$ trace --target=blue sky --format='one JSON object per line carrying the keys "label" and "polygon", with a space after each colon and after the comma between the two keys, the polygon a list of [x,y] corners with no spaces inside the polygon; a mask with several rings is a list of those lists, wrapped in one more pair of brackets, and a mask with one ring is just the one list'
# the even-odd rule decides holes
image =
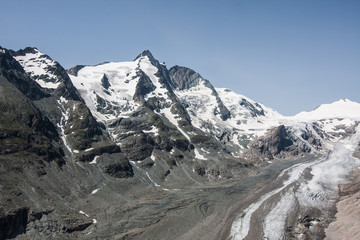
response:
{"label": "blue sky", "polygon": [[1,27],[0,46],[16,50],[29,46],[33,46],[46,53],[66,68],[79,64],[95,64],[106,61],[120,61],[133,60],[142,50],[149,49],[159,61],[164,61],[169,68],[175,64],[190,67],[212,82],[215,87],[226,87],[275,109],[285,115],[292,115],[302,111],[309,111],[323,103],[329,103],[345,97],[360,103],[360,0],[283,0],[193,1],[162,1],[152,0],[125,1],[117,0],[57,1],[53,0],[41,1],[0,0],[2,12],[0,16]]}

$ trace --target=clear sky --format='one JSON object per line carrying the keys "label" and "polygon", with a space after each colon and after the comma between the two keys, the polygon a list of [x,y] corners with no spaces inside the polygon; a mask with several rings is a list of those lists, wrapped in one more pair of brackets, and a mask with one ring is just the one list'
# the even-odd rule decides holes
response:
{"label": "clear sky", "polygon": [[261,102],[285,115],[292,115],[302,111],[309,111],[323,103],[329,103],[345,97],[360,103],[360,0],[240,0],[236,1],[166,0],[141,0],[133,1],[111,0],[64,0],[60,1],[46,0],[0,0],[0,46],[16,50],[30,46],[36,47],[53,58],[66,68],[79,64],[95,64],[106,61],[121,61],[132,60],[145,49],[149,49],[158,60],[165,62],[168,67],[178,65],[190,67],[212,82],[215,87],[227,87],[256,101]]}

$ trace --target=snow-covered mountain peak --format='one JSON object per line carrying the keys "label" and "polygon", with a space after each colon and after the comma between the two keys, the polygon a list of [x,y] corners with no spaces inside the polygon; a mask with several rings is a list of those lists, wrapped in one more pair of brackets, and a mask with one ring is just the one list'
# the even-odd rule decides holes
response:
{"label": "snow-covered mountain peak", "polygon": [[339,101],[348,102],[353,102],[353,101],[347,98],[342,98],[344,99],[340,99]]}
{"label": "snow-covered mountain peak", "polygon": [[140,59],[144,59],[146,56],[147,58],[154,66],[158,65],[156,63],[157,61],[149,50],[145,50],[137,56],[134,60],[135,61],[139,60]]}
{"label": "snow-covered mountain peak", "polygon": [[355,102],[346,98],[344,98],[329,104],[323,104],[313,110],[309,112],[302,112],[294,116],[295,119],[306,121],[311,120],[329,119],[340,118],[348,118],[353,119],[360,120],[360,103]]}
{"label": "snow-covered mountain peak", "polygon": [[34,80],[43,88],[56,89],[61,83],[59,79],[55,74],[57,62],[53,61],[50,57],[45,54],[41,53],[37,48],[31,48],[29,47],[17,52],[13,52],[14,57],[21,65],[24,69],[30,76]]}
{"label": "snow-covered mountain peak", "polygon": [[112,62],[94,66],[81,66],[74,68],[74,74],[70,76],[73,83],[78,90],[95,117],[100,121],[104,122],[117,119],[121,117],[126,117],[137,109],[143,102],[155,97],[159,105],[171,105],[169,97],[169,89],[166,85],[165,77],[161,70],[164,66],[154,59],[152,55],[149,51],[143,51],[134,61],[124,62]]}

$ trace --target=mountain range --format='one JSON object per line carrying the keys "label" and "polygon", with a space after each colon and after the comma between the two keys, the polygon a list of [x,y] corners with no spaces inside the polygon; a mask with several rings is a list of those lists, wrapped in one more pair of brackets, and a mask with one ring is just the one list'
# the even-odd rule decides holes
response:
{"label": "mountain range", "polygon": [[[106,62],[94,66],[78,65],[66,70],[57,62],[34,47],[16,51],[0,48],[0,238],[38,239],[51,238],[146,239],[146,233],[160,229],[171,221],[175,224],[179,221],[169,217],[180,209],[197,201],[202,188],[213,192],[214,186],[226,185],[260,173],[271,165],[318,155],[325,155],[332,150],[332,143],[343,140],[355,133],[360,121],[360,104],[345,98],[333,103],[322,105],[310,112],[302,112],[294,116],[285,116],[266,106],[228,89],[215,87],[198,73],[188,67],[176,66],[169,68],[164,63],[159,61],[147,50],[138,55],[132,62]],[[205,216],[208,208],[204,206],[198,209]]]}

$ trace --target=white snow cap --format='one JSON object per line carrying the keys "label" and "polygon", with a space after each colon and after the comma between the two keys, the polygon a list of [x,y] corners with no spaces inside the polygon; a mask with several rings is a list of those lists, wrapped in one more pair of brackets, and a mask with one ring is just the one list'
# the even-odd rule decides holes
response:
{"label": "white snow cap", "polygon": [[[56,89],[61,83],[56,75],[55,76],[52,69],[50,68],[56,66],[56,62],[38,50],[38,49],[34,48],[32,53],[27,53],[24,55],[15,56],[14,58],[17,60],[24,69],[30,76],[32,78],[43,88]],[[43,76],[46,76],[47,80],[42,79]],[[53,81],[49,81],[50,78]]]}
{"label": "white snow cap", "polygon": [[360,103],[355,102],[345,98],[342,99],[334,102],[330,104],[323,104],[318,107],[315,109],[309,112],[301,112],[293,117],[299,120],[315,120],[335,118],[343,118],[360,119]]}

